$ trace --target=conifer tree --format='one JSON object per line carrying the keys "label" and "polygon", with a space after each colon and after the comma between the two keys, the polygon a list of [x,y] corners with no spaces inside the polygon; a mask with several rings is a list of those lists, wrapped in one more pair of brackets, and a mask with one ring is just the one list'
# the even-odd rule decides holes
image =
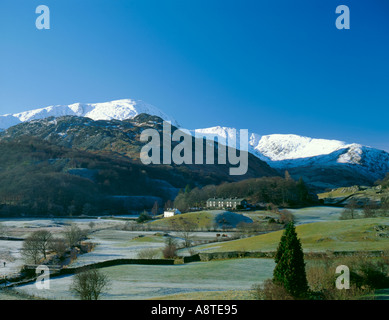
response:
{"label": "conifer tree", "polygon": [[282,285],[290,294],[296,298],[303,298],[308,290],[308,285],[306,275],[304,258],[300,240],[297,237],[297,232],[296,234],[294,223],[290,222],[287,226],[281,238],[275,257],[276,266],[273,272],[273,282],[276,284]]}

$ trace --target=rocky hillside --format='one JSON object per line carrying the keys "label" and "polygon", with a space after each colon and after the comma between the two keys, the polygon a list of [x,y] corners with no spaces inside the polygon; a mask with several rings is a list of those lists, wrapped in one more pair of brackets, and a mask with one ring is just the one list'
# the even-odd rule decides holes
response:
{"label": "rocky hillside", "polygon": [[241,176],[230,176],[229,165],[208,164],[204,165],[144,165],[139,158],[140,151],[145,142],[140,142],[140,135],[143,130],[150,128],[161,130],[163,120],[159,117],[142,114],[132,119],[122,120],[93,120],[85,117],[67,116],[56,118],[52,117],[20,123],[0,133],[0,214],[53,214],[64,215],[90,212],[123,213],[150,207],[157,201],[161,208],[167,200],[173,200],[180,189],[189,184],[193,187],[267,176],[278,176],[277,172],[255,156],[249,154],[249,167],[247,173]]}

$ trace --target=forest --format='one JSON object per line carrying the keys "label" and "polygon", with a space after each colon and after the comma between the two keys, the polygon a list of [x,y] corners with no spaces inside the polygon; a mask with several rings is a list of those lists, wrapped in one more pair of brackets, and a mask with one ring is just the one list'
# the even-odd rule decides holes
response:
{"label": "forest", "polygon": [[219,185],[208,185],[201,188],[196,187],[192,189],[189,184],[185,189],[180,191],[175,200],[174,204],[179,210],[186,211],[194,207],[204,207],[207,199],[215,197],[218,198],[234,198],[232,197],[244,198],[253,205],[273,205],[285,207],[302,206],[311,205],[318,202],[316,194],[313,194],[301,178],[297,181],[293,180],[286,170],[285,177],[267,177],[248,179],[237,182],[223,183]]}
{"label": "forest", "polygon": [[312,203],[314,197],[309,191],[303,180],[295,181],[288,174],[284,177],[267,177],[247,179],[236,182],[225,182],[224,174],[218,174],[217,169],[195,170],[187,166],[161,165],[146,166],[118,153],[105,151],[85,150],[60,146],[45,140],[29,136],[24,136],[0,142],[0,216],[65,216],[123,214],[138,213],[144,210],[150,211],[157,200],[160,209],[169,201],[175,200],[175,206],[184,211],[194,206],[203,206],[208,197],[244,197],[252,203],[270,203],[287,206],[302,205]]}

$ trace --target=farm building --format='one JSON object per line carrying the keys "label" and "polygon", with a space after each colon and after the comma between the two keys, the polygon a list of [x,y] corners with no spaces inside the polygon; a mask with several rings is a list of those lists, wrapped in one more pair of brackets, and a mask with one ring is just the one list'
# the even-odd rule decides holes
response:
{"label": "farm building", "polygon": [[181,213],[178,209],[168,209],[164,211],[164,218],[171,217],[178,214],[182,214]]}
{"label": "farm building", "polygon": [[211,198],[207,200],[207,207],[212,208],[230,208],[232,209],[243,208],[247,207],[247,202],[245,199],[241,198]]}

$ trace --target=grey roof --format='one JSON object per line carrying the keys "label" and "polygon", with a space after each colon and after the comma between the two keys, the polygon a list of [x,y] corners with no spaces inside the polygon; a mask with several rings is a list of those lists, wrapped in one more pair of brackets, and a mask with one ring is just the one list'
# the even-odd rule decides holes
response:
{"label": "grey roof", "polygon": [[209,201],[237,201],[239,202],[247,200],[243,198],[210,198],[206,201],[208,202]]}

